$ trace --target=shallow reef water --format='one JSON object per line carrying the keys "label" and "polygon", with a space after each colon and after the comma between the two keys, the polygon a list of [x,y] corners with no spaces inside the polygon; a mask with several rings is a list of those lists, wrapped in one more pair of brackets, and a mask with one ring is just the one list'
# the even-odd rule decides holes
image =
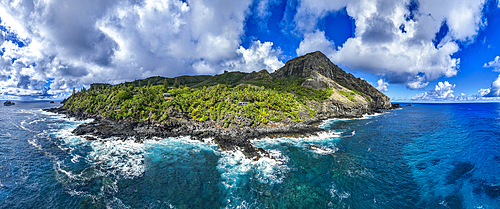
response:
{"label": "shallow reef water", "polygon": [[16,106],[0,107],[0,208],[500,208],[500,118],[500,104],[493,103],[473,104],[420,104],[357,119],[330,119],[319,126],[328,130],[318,135],[301,138],[265,138],[251,140],[254,145],[265,150],[270,155],[257,159],[247,159],[241,150],[223,151],[210,139],[199,141],[184,137],[146,140],[138,144],[134,140],[100,139],[92,141],[70,134],[78,125],[88,121],[77,121],[40,110],[58,105],[38,102],[16,102]]}

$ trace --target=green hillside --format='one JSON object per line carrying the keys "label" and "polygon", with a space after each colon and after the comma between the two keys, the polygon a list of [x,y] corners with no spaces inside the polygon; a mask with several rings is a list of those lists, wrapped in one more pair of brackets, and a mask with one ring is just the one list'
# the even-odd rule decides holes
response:
{"label": "green hillside", "polygon": [[[112,119],[124,119],[139,122],[147,121],[157,124],[169,124],[173,122],[206,121],[214,126],[225,127],[266,125],[270,122],[282,122],[287,120],[300,121],[315,116],[316,112],[305,105],[309,102],[321,102],[329,97],[332,93],[332,89],[312,89],[301,85],[307,78],[297,77],[289,77],[278,79],[273,77],[266,72],[251,73],[229,72],[214,76],[184,76],[173,78],[154,77],[116,85],[95,84],[88,90],[83,90],[71,96],[63,107],[76,112],[84,112],[100,115]],[[164,93],[170,94],[165,97]]]}

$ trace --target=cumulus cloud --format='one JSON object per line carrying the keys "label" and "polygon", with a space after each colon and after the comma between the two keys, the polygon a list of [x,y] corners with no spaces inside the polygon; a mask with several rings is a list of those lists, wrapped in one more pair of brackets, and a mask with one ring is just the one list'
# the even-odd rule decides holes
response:
{"label": "cumulus cloud", "polygon": [[500,56],[496,56],[494,60],[484,64],[483,67],[486,68],[494,68],[493,72],[500,72]]}
{"label": "cumulus cloud", "polygon": [[[29,95],[40,93],[40,95],[70,92],[73,87],[98,82],[113,83],[156,75],[173,77],[183,74],[213,74],[225,70],[236,70],[251,71],[263,68],[275,70],[284,64],[279,60],[280,50],[274,48],[271,42],[255,42],[247,49],[241,47],[241,38],[245,32],[244,24],[252,4],[251,0],[234,1],[196,0],[187,1],[177,0],[145,0],[141,1],[125,0],[92,0],[86,1],[70,0],[32,1],[0,0],[0,13],[1,25],[20,40],[27,40],[25,46],[17,44],[10,40],[0,42],[1,47],[6,49],[0,60],[0,88],[9,88],[8,92],[22,91],[18,94]],[[258,6],[259,16],[264,19],[270,16],[265,10],[276,1],[268,0]],[[49,85],[49,91],[43,85]]]}
{"label": "cumulus cloud", "polygon": [[229,61],[224,64],[227,68],[245,72],[249,72],[256,71],[263,69],[267,69],[268,71],[272,72],[282,67],[284,64],[283,62],[279,61],[277,57],[280,56],[281,52],[280,50],[276,50],[272,48],[273,44],[274,43],[268,42],[261,43],[260,41],[255,41],[249,49],[245,49],[241,45],[237,51],[241,58],[239,59]]}
{"label": "cumulus cloud", "polygon": [[[454,89],[456,85],[455,84],[451,84],[447,81],[443,82],[439,82],[432,91],[428,92],[420,93],[411,98],[413,99],[411,100],[422,101],[439,101],[450,100],[454,100],[457,98],[456,97],[453,93],[453,89]],[[466,95],[461,95],[462,97]]]}
{"label": "cumulus cloud", "polygon": [[309,33],[304,34],[304,38],[301,42],[299,46],[300,47],[296,49],[296,52],[298,56],[306,54],[310,52],[320,51],[327,55],[330,55],[334,53],[334,42],[327,39],[324,31],[316,30],[315,32]]}
{"label": "cumulus cloud", "polygon": [[389,83],[383,81],[383,79],[379,79],[377,83],[378,86],[376,87],[375,88],[380,91],[383,92],[387,92],[388,90]]}
{"label": "cumulus cloud", "polygon": [[483,96],[486,97],[500,97],[500,74],[496,79],[491,85],[491,86],[488,90],[489,92]]}
{"label": "cumulus cloud", "polygon": [[[500,74],[492,83],[489,89],[480,89],[478,92],[480,96],[485,97],[500,97]],[[484,64],[483,67],[488,68],[494,68],[493,71],[496,72],[500,72],[500,56],[496,56],[494,59],[494,60]]]}
{"label": "cumulus cloud", "polygon": [[[342,45],[336,48],[331,47],[335,52],[328,55],[334,62],[353,70],[357,69],[386,77],[388,83],[406,84],[407,88],[414,89],[425,88],[429,82],[438,78],[455,76],[459,70],[460,59],[451,56],[459,50],[459,43],[468,44],[473,43],[478,33],[486,24],[482,12],[486,0],[444,0],[440,1],[426,0],[415,1],[381,0],[342,0],[333,2],[328,0],[302,0],[300,4],[294,19],[296,30],[304,34],[303,43],[312,42],[307,34],[314,33],[318,21],[330,14],[345,8],[348,15],[354,19],[356,27],[354,37],[350,38]],[[439,31],[444,31],[443,37],[437,37]],[[317,36],[318,41],[323,41],[324,37]]]}
{"label": "cumulus cloud", "polygon": [[478,90],[478,95],[481,96],[481,97],[486,95],[490,93],[490,89],[484,89],[480,88],[482,89]]}

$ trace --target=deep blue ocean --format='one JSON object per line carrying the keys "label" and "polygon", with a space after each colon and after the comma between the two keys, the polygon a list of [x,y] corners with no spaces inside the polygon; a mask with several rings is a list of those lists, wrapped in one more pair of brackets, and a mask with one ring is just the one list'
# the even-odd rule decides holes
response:
{"label": "deep blue ocean", "polygon": [[321,126],[331,131],[314,137],[296,138],[267,138],[253,141],[255,146],[265,149],[271,155],[257,161],[246,159],[240,151],[221,151],[210,139],[195,141],[187,137],[148,140],[143,143],[136,143],[131,140],[122,141],[112,140],[89,141],[71,134],[72,130],[85,121],[77,121],[58,115],[41,111],[42,108],[55,107],[60,105],[44,102],[16,102],[16,106],[0,106],[0,208],[500,208],[500,103],[466,104],[421,104],[358,119],[346,120],[328,120]]}

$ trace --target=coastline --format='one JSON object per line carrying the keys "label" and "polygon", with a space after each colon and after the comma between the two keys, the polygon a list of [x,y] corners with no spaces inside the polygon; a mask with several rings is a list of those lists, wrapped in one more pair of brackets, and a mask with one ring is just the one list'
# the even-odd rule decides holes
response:
{"label": "coastline", "polygon": [[250,127],[224,128],[210,127],[209,122],[191,122],[160,125],[149,123],[137,123],[126,120],[113,120],[107,119],[99,115],[94,115],[69,111],[61,107],[59,108],[42,109],[45,111],[64,115],[67,117],[72,117],[78,120],[95,119],[91,122],[82,124],[77,127],[72,133],[78,136],[82,136],[88,140],[97,140],[97,137],[102,139],[115,137],[119,140],[124,140],[128,138],[135,138],[136,142],[141,142],[146,139],[150,139],[155,137],[161,138],[189,136],[196,140],[202,140],[208,138],[213,138],[214,142],[223,150],[233,150],[237,148],[242,148],[245,155],[250,158],[258,157],[265,153],[265,150],[255,148],[249,140],[254,139],[267,137],[288,136],[295,137],[312,135],[316,135],[321,132],[325,132],[326,130],[310,124],[319,124],[323,120],[315,120],[304,122],[298,122],[288,121],[284,126],[272,127],[268,126]]}
{"label": "coastline", "polygon": [[[283,125],[274,127],[270,126],[226,128],[215,127],[211,126],[210,122],[195,122],[173,123],[161,125],[146,122],[138,123],[125,120],[111,120],[99,115],[90,114],[83,112],[76,113],[60,107],[56,108],[42,109],[45,111],[60,114],[80,120],[95,119],[91,122],[82,124],[77,127],[72,133],[78,136],[91,140],[104,139],[114,137],[118,140],[125,140],[133,137],[137,143],[146,140],[144,139],[189,136],[196,140],[202,141],[207,138],[213,138],[213,141],[223,150],[229,150],[242,149],[243,153],[249,158],[259,157],[267,154],[263,149],[254,147],[250,140],[268,137],[281,137],[286,136],[295,138],[320,134],[329,131],[319,126],[332,118],[310,120],[301,122],[289,121],[285,121]],[[372,115],[381,111],[366,113]]]}

